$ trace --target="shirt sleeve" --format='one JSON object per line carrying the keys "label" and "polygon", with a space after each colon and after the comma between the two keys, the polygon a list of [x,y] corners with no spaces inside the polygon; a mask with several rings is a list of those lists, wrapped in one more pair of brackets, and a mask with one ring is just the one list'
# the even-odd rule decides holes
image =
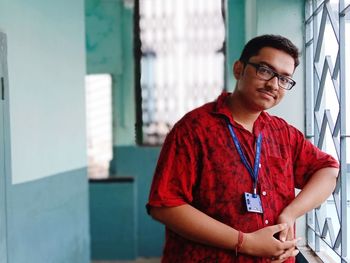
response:
{"label": "shirt sleeve", "polygon": [[292,126],[291,133],[291,143],[294,144],[294,152],[293,154],[294,158],[293,162],[294,170],[295,184],[296,188],[301,189],[307,182],[311,175],[320,169],[330,167],[339,168],[339,164],[337,160],[330,155],[322,151],[308,140],[304,136],[300,131],[293,127]]}
{"label": "shirt sleeve", "polygon": [[149,200],[147,206],[147,210],[151,207],[172,207],[182,205],[187,203],[191,203],[193,199],[192,190],[196,180],[196,175],[198,154],[198,144],[196,144],[194,135],[190,128],[185,125],[176,124],[166,138],[159,157],[150,191]]}

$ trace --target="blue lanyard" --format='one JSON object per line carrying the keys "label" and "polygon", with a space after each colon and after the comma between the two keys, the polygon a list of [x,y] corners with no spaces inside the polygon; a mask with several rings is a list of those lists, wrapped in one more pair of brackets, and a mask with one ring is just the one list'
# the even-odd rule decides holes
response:
{"label": "blue lanyard", "polygon": [[260,157],[261,151],[262,135],[263,134],[259,133],[256,143],[256,151],[255,155],[254,172],[253,170],[244,154],[237,137],[231,124],[229,123],[228,122],[228,127],[230,131],[231,136],[233,139],[236,148],[240,156],[241,160],[247,169],[251,176],[253,180],[254,184],[254,195],[256,195],[256,191],[258,179],[259,167]]}

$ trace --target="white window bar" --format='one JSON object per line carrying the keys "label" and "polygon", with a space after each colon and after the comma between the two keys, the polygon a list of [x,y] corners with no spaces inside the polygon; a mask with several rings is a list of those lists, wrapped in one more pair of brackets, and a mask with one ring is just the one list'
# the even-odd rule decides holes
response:
{"label": "white window bar", "polygon": [[350,122],[347,124],[346,114],[349,110],[350,98],[349,86],[350,76],[346,76],[346,70],[350,65],[350,1],[340,0],[306,0],[305,45],[306,115],[306,135],[313,143],[339,160],[341,169],[334,194],[324,204],[307,215],[307,243],[320,257],[325,262],[337,262],[342,263],[349,262],[348,256],[349,244],[348,240],[350,235],[347,225],[349,224],[349,197],[347,193],[347,188],[350,184],[349,176],[350,171],[349,167],[350,145],[349,139],[350,129]]}

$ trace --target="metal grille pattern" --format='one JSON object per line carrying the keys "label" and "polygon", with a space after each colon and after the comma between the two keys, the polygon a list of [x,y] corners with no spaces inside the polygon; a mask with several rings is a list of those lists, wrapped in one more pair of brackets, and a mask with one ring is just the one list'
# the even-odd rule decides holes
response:
{"label": "metal grille pattern", "polygon": [[350,153],[349,144],[349,125],[346,121],[347,106],[350,102],[349,91],[350,78],[346,76],[346,67],[349,68],[349,61],[350,57],[346,52],[350,53],[350,42],[348,37],[350,33],[349,20],[350,1],[338,0],[327,1],[310,0],[306,2],[306,35],[305,39],[306,61],[306,101],[307,121],[306,134],[320,148],[336,157],[341,162],[341,170],[333,196],[321,207],[307,214],[308,245],[326,262],[331,262],[327,256],[340,263],[349,262],[347,257],[349,234],[347,227],[349,220],[349,207],[348,203],[349,197],[346,190],[350,183],[349,176],[349,157]]}
{"label": "metal grille pattern", "polygon": [[141,50],[141,78],[142,130],[143,144],[159,144],[163,142],[165,136],[174,123],[190,110],[217,97],[224,88],[224,57],[225,27],[222,1],[214,0],[176,0],[143,0],[139,2]]}

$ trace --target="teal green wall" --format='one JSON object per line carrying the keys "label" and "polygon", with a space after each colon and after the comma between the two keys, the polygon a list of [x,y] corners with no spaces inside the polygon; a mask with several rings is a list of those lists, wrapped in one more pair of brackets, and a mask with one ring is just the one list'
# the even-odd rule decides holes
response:
{"label": "teal green wall", "polygon": [[[135,121],[134,74],[133,47],[133,10],[126,6],[122,0],[108,1],[86,0],[86,6],[87,70],[89,74],[108,73],[112,74],[113,82],[113,117],[114,157],[111,163],[111,173],[117,177],[132,176],[135,180],[132,187],[124,183],[103,184],[90,185],[91,197],[90,201],[92,226],[91,224],[92,259],[124,259],[143,256],[159,256],[161,252],[164,238],[162,226],[151,219],[146,213],[145,206],[156,160],[159,152],[159,148],[140,148],[135,145],[134,125]],[[112,227],[114,235],[106,237],[102,234],[106,232],[106,224]],[[104,219],[97,214],[109,212],[109,219],[114,223],[108,222],[102,223]],[[137,237],[132,244],[132,239],[121,238],[134,233]],[[135,194],[134,204],[130,198],[131,193]],[[131,225],[127,226],[123,220],[127,218]],[[105,242],[106,247],[102,247],[103,237]],[[109,198],[113,198],[114,202],[110,203]],[[118,244],[118,248],[114,247]]]}
{"label": "teal green wall", "polygon": [[107,73],[119,75],[123,72],[122,49],[122,34],[120,25],[122,10],[122,1],[109,1],[87,0],[85,2],[86,29],[87,69],[87,74]]}
{"label": "teal green wall", "polygon": [[136,224],[136,194],[134,181],[126,179],[118,180],[111,178],[106,180],[93,180],[89,182],[90,196],[90,210],[91,258],[95,260],[134,259],[137,257]]}
{"label": "teal green wall", "polygon": [[136,205],[136,212],[137,218],[136,222],[137,226],[137,246],[138,256],[145,257],[152,257],[161,255],[164,242],[164,227],[159,223],[153,220],[146,212],[145,206],[148,199],[149,191],[152,180],[153,174],[159,153],[159,147],[146,147],[124,146],[119,146],[114,149],[114,153],[118,156],[116,161],[117,173],[118,176],[131,176],[135,178],[135,189],[137,194]]}
{"label": "teal green wall", "polygon": [[106,1],[96,0],[86,0],[85,10],[86,16],[86,39],[87,61],[87,70],[88,74],[108,73],[112,75],[113,86],[112,90],[113,98],[113,145],[131,145],[135,144],[134,127],[135,117],[134,73],[133,48],[133,9],[125,5],[123,0]]}
{"label": "teal green wall", "polygon": [[226,90],[231,91],[234,89],[235,81],[232,75],[232,68],[234,61],[238,60],[242,49],[245,43],[245,0],[231,0],[227,2],[227,27],[226,32],[227,36],[226,59]]}
{"label": "teal green wall", "polygon": [[[91,249],[92,259],[106,260],[121,259],[133,259],[139,257],[155,257],[160,256],[164,243],[164,227],[159,223],[153,220],[146,212],[145,206],[147,202],[154,169],[159,155],[159,147],[118,146],[114,148],[114,155],[119,157],[114,160],[112,168],[115,172],[114,176],[110,180],[90,181],[90,211],[91,233]],[[123,180],[130,177],[133,178],[133,182]]]}

